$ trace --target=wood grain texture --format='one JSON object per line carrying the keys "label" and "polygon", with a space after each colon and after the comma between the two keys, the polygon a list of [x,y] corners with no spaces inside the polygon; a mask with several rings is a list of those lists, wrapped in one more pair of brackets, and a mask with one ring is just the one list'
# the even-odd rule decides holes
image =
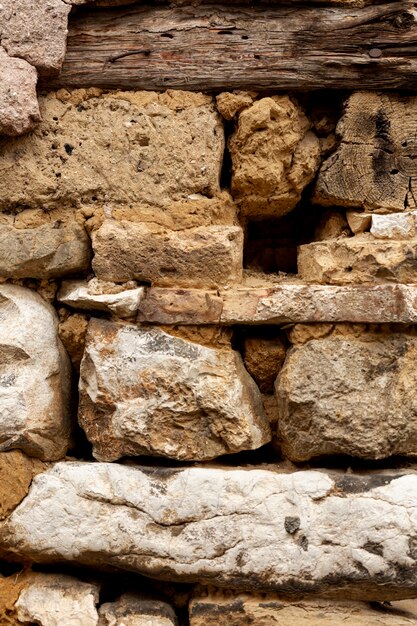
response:
{"label": "wood grain texture", "polygon": [[323,88],[352,89],[415,89],[417,85],[417,12],[412,2],[391,2],[362,8],[281,6],[269,7],[233,7],[209,5],[168,7],[135,5],[123,8],[81,11],[73,16],[70,22],[67,53],[62,71],[58,78],[44,83],[42,87],[73,86],[99,86],[107,88],[163,90],[169,88],[195,90],[255,89],[260,90],[302,90]]}

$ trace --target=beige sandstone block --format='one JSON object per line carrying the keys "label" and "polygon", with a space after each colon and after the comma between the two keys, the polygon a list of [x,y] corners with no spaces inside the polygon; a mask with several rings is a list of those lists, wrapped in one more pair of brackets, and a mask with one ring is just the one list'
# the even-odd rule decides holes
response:
{"label": "beige sandstone block", "polygon": [[244,353],[244,362],[247,369],[258,385],[261,392],[266,394],[272,393],[275,380],[280,370],[285,359],[286,351],[286,346],[284,340],[280,337],[273,337],[265,338],[254,336],[248,336],[244,341],[243,349]]}
{"label": "beige sandstone block", "polygon": [[154,225],[124,221],[105,220],[103,224],[92,236],[94,254],[93,268],[97,277],[102,280],[120,282],[131,280],[147,281],[160,285],[171,285],[197,287],[203,286],[212,287],[240,281],[242,277],[243,233],[240,226],[210,226],[193,228],[182,231],[171,231]]}
{"label": "beige sandstone block", "polygon": [[415,596],[417,518],[409,512],[417,508],[417,475],[409,470],[354,475],[322,470],[281,473],[276,469],[190,467],[173,469],[104,463],[60,462],[34,479],[29,494],[0,527],[0,547],[19,557],[40,562],[62,561],[83,563],[95,566],[114,566],[166,580],[209,583],[224,587],[274,592],[295,597],[308,593],[342,593],[345,598],[393,600]]}
{"label": "beige sandstone block", "polygon": [[259,100],[239,114],[236,131],[228,142],[233,163],[232,192],[244,216],[257,216],[261,215],[278,216],[284,215],[296,206],[306,185],[312,180],[319,166],[320,160],[320,150],[319,141],[315,134],[310,131],[311,124],[299,106],[287,96],[274,96]]}
{"label": "beige sandstone block", "polygon": [[[31,135],[3,142],[0,151],[0,208],[12,208],[16,206],[54,208],[58,203],[62,206],[106,205],[109,209],[117,205],[126,205],[135,208],[140,215],[141,206],[149,205],[168,208],[173,201],[187,200],[190,195],[213,197],[219,190],[219,175],[223,157],[224,139],[221,119],[210,97],[186,92],[168,92],[161,94],[150,92],[119,92],[100,95],[100,89],[69,91],[62,90],[40,98],[42,121]],[[13,166],[13,177],[7,174]]]}
{"label": "beige sandstone block", "polygon": [[104,283],[94,278],[89,281],[73,280],[63,282],[57,296],[58,301],[73,308],[94,311],[103,311],[114,315],[121,318],[131,318],[137,315],[140,302],[144,294],[144,287],[137,287],[135,283],[131,285],[127,284],[125,289],[121,286],[110,283]]}
{"label": "beige sandstone block", "polygon": [[256,98],[257,94],[255,92],[239,91],[233,92],[223,92],[216,96],[216,102],[217,108],[222,116],[227,120],[231,120],[240,112],[251,105]]}
{"label": "beige sandstone block", "polygon": [[27,495],[29,488],[34,476],[38,473],[44,470],[46,466],[41,461],[29,457],[19,450],[11,450],[10,452],[0,452],[0,520],[5,519],[22,500]]}
{"label": "beige sandstone block", "polygon": [[320,283],[336,284],[383,283],[388,281],[402,283],[417,283],[417,239],[397,240],[379,240],[367,234],[363,234],[350,238],[318,242],[302,245],[298,248],[298,271],[303,280]]}
{"label": "beige sandstone block", "polygon": [[406,208],[416,208],[416,183],[417,167],[415,159],[417,152],[416,129],[417,97],[375,92],[355,92],[348,98],[344,115],[336,128],[341,141],[338,148],[321,166],[315,191],[314,202],[331,206],[361,207],[371,212],[384,213],[402,211]]}
{"label": "beige sandstone block", "polygon": [[171,606],[166,602],[132,594],[124,594],[116,601],[102,605],[99,610],[100,619],[99,626],[176,626],[178,624],[175,613]]}
{"label": "beige sandstone block", "polygon": [[4,48],[0,46],[0,135],[18,135],[29,131],[41,119],[36,95],[37,71],[23,59],[9,57]]}
{"label": "beige sandstone block", "polygon": [[47,461],[62,458],[70,445],[70,427],[69,404],[71,379],[69,359],[58,337],[58,322],[54,309],[32,290],[4,283],[0,288],[0,342],[1,346],[0,371],[0,451],[18,448],[31,455]]}
{"label": "beige sandstone block", "polygon": [[4,224],[0,224],[0,278],[35,278],[44,279],[55,278],[86,270],[89,266],[91,255],[90,239],[82,226],[75,222],[66,224],[46,224],[33,228],[17,228]]}
{"label": "beige sandstone block", "polygon": [[224,454],[261,447],[271,439],[269,425],[265,415],[259,390],[245,369],[240,355],[229,348],[215,349],[176,337],[155,328],[138,327],[94,319],[90,321],[83,360],[81,364],[80,387],[79,422],[93,446],[93,454],[99,460],[112,461],[126,455],[150,455],[190,461],[205,460]]}
{"label": "beige sandstone block", "polygon": [[349,328],[340,335],[336,332],[325,337],[310,340],[289,350],[283,367],[275,384],[275,391],[278,407],[278,426],[284,452],[291,460],[302,461],[322,455],[343,454],[368,459],[380,459],[395,455],[417,455],[417,408],[415,403],[417,338],[411,334],[396,332],[388,333],[367,331],[363,328],[361,333],[349,333]]}
{"label": "beige sandstone block", "polygon": [[319,599],[315,600],[300,599],[292,602],[275,595],[249,595],[213,590],[195,595],[190,604],[190,626],[217,626],[222,623],[228,626],[246,626],[250,624],[258,626],[339,626],[343,624],[350,626],[412,626],[417,621],[417,603],[408,601],[395,602],[388,606],[382,605],[377,606],[362,602]]}
{"label": "beige sandstone block", "polygon": [[367,213],[363,213],[352,210],[347,210],[346,215],[347,221],[350,228],[354,234],[359,234],[369,230],[371,226],[372,222],[372,216]]}

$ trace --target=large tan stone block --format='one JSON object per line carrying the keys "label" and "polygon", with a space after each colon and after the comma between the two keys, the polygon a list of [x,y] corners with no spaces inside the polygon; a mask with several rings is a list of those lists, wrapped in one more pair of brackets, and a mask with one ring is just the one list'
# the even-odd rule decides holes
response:
{"label": "large tan stone block", "polygon": [[286,214],[296,206],[306,185],[312,180],[319,166],[320,160],[320,152],[319,141],[315,134],[309,130],[311,125],[301,108],[287,96],[275,96],[261,99],[240,113],[236,130],[229,142],[229,146],[233,164],[232,185],[232,192],[241,209],[243,215],[254,216],[264,215],[279,216]]}
{"label": "large tan stone block", "polygon": [[92,236],[94,254],[93,268],[98,278],[107,281],[124,282],[132,279],[146,281],[161,285],[171,285],[197,287],[201,286],[214,287],[241,281],[242,276],[243,234],[241,226],[204,226],[178,231],[169,230],[153,225],[125,221],[105,220],[103,224]]}
{"label": "large tan stone block", "polygon": [[174,336],[154,328],[144,328],[97,320],[90,320],[83,360],[81,364],[79,420],[93,446],[94,456],[100,460],[111,461],[127,455],[151,455],[190,461],[210,459],[223,454],[258,448],[271,440],[269,425],[263,409],[259,390],[245,369],[240,355],[229,348],[218,349],[204,346]]}
{"label": "large tan stone block", "polygon": [[191,195],[213,197],[219,190],[219,176],[223,155],[224,141],[222,124],[211,97],[184,92],[169,92],[159,95],[152,92],[119,92],[100,95],[101,91],[94,89],[52,93],[40,99],[42,121],[30,136],[22,137],[2,143],[0,150],[0,208],[12,208],[16,206],[54,208],[58,203],[62,206],[83,206],[87,204],[110,207],[120,204],[135,207],[139,213],[142,205],[154,205],[168,208],[173,201],[186,200]]}
{"label": "large tan stone block", "polygon": [[322,455],[343,454],[369,459],[378,459],[396,455],[417,455],[417,408],[415,396],[417,373],[415,366],[417,351],[417,336],[403,332],[373,332],[360,328],[357,332],[347,326],[336,327],[333,333],[323,337],[306,341],[303,345],[295,345],[287,354],[286,360],[275,384],[275,393],[278,405],[278,421],[280,437],[285,454],[292,460],[301,461]]}
{"label": "large tan stone block", "polygon": [[280,472],[275,469],[190,467],[174,469],[103,463],[62,462],[34,479],[29,494],[0,527],[0,547],[17,556],[41,562],[64,561],[122,568],[165,580],[210,583],[226,587],[275,592],[298,597],[306,593],[338,592],[349,598],[393,600],[415,596],[417,517],[411,513],[417,508],[417,475],[409,470],[353,475],[324,471]]}
{"label": "large tan stone block", "polygon": [[39,108],[36,95],[37,73],[35,69],[23,59],[10,57],[0,45],[0,135],[17,135],[30,131],[40,118]]}

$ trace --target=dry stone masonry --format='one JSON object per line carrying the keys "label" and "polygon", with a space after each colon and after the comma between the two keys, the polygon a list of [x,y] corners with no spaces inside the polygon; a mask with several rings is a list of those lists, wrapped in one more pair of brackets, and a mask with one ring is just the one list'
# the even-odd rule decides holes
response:
{"label": "dry stone masonry", "polygon": [[[417,148],[417,104],[411,72],[415,13],[411,7],[357,1],[297,2],[288,7],[252,6],[244,0],[223,7],[184,0],[150,6],[131,0],[0,0],[0,626],[83,626],[331,626],[410,626],[417,622]],[[338,56],[333,37],[324,45],[321,34],[336,20],[349,21],[349,50]],[[317,89],[317,65],[307,56],[314,40],[328,59],[320,68],[323,86],[339,71],[331,90]],[[238,57],[253,73],[255,84],[237,85],[229,70]],[[270,33],[270,24],[280,24],[266,50],[258,50],[254,32]],[[275,50],[291,17],[295,27],[286,40],[286,67]],[[187,59],[182,37],[193,39],[196,60],[207,54],[207,66]],[[203,82],[219,53],[228,84],[219,83],[217,69]],[[370,35],[385,45],[358,46],[358,38]],[[266,77],[280,70],[283,82],[271,88]],[[167,89],[173,72],[186,89]],[[98,60],[102,79],[92,78]],[[106,45],[115,47],[101,64]]]}

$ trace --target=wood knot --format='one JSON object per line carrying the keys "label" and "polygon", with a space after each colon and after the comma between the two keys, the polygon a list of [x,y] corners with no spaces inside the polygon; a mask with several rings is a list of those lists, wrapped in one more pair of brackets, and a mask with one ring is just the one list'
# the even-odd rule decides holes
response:
{"label": "wood knot", "polygon": [[415,20],[414,15],[410,12],[402,12],[395,15],[391,18],[391,22],[393,26],[399,29],[406,30],[410,28],[414,25]]}

